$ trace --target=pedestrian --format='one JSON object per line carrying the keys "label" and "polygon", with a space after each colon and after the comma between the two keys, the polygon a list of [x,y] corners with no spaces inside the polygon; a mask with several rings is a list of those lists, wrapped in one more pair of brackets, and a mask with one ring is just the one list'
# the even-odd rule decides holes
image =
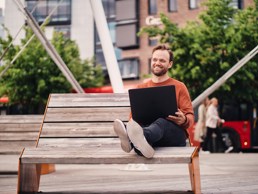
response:
{"label": "pedestrian", "polygon": [[207,108],[209,104],[210,101],[208,97],[206,97],[198,108],[198,120],[194,130],[194,140],[199,142],[203,142],[204,139],[206,135],[206,116]]}
{"label": "pedestrian", "polygon": [[117,119],[114,122],[114,130],[120,139],[121,143],[121,146],[124,151],[129,153],[133,148],[136,153],[143,156],[147,158],[152,158],[155,152],[154,149],[156,147],[182,146],[186,146],[186,140],[188,136],[187,130],[194,122],[194,116],[191,99],[187,88],[185,84],[173,78],[169,77],[168,71],[173,65],[173,53],[167,46],[163,45],[159,45],[153,49],[152,53],[151,64],[151,68],[152,76],[150,80],[137,86],[140,88],[146,88],[150,87],[161,86],[174,85],[176,89],[176,95],[178,110],[175,116],[170,115],[166,118],[159,118],[155,121],[146,126],[141,126],[131,118],[126,126],[121,120]]}
{"label": "pedestrian", "polygon": [[211,99],[211,102],[207,109],[206,120],[207,134],[202,147],[203,151],[210,151],[208,148],[208,146],[212,140],[212,134],[215,133],[217,139],[219,144],[220,143],[222,145],[223,149],[224,152],[227,153],[233,150],[233,148],[232,146],[228,147],[226,145],[222,138],[222,136],[221,132],[219,128],[220,125],[225,122],[224,120],[219,117],[218,110],[218,99],[214,97],[214,98]]}

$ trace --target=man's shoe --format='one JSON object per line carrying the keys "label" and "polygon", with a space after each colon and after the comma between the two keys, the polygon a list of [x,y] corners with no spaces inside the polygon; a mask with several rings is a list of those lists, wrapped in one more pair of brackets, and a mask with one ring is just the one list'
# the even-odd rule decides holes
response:
{"label": "man's shoe", "polygon": [[127,130],[128,136],[129,138],[136,150],[140,151],[140,152],[144,157],[148,158],[152,158],[155,152],[151,145],[148,143],[144,135],[142,127],[136,122],[135,121],[131,119],[127,124]]}
{"label": "man's shoe", "polygon": [[228,147],[225,151],[225,153],[229,153],[230,152],[234,149],[233,146]]}
{"label": "man's shoe", "polygon": [[121,147],[123,150],[124,151],[128,153],[132,150],[132,146],[128,136],[127,133],[126,128],[124,124],[121,120],[117,119],[116,119],[113,124],[114,130],[115,132],[119,138],[121,143]]}

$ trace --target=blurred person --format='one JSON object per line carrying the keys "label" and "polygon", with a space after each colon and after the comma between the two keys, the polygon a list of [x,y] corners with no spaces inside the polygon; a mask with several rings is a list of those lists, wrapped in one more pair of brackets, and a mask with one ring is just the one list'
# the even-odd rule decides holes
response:
{"label": "blurred person", "polygon": [[173,63],[173,54],[171,50],[164,45],[160,45],[156,47],[152,50],[151,69],[152,75],[151,79],[144,83],[138,85],[138,88],[144,88],[160,86],[175,85],[176,91],[176,95],[178,110],[175,116],[170,115],[166,118],[160,118],[146,126],[141,126],[131,118],[126,126],[121,120],[117,119],[114,122],[114,130],[120,139],[121,143],[121,146],[124,151],[129,153],[133,148],[136,153],[143,156],[147,158],[152,158],[155,152],[153,148],[159,147],[186,146],[186,140],[188,137],[187,129],[194,123],[194,116],[192,104],[188,90],[184,83],[172,78],[168,74],[168,70],[172,67]]}
{"label": "blurred person", "polygon": [[203,143],[203,148],[202,146],[203,151],[209,151],[208,148],[209,143],[212,141],[212,134],[215,133],[219,143],[223,146],[223,149],[225,153],[228,153],[233,150],[233,148],[232,146],[228,147],[226,146],[224,141],[223,141],[221,132],[218,126],[225,122],[223,118],[222,120],[219,116],[218,111],[218,99],[214,97],[209,101],[211,102],[207,109],[206,120],[207,134],[205,139]]}
{"label": "blurred person", "polygon": [[208,97],[206,97],[198,108],[198,120],[194,130],[194,140],[199,142],[203,142],[204,139],[206,135],[206,116],[207,108],[209,104],[210,101]]}

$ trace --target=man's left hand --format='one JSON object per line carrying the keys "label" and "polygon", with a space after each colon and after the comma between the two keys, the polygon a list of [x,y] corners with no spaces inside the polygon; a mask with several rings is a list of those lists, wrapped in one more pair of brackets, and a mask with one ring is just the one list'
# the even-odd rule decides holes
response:
{"label": "man's left hand", "polygon": [[186,117],[183,112],[179,109],[178,108],[178,112],[174,113],[177,115],[175,116],[169,115],[167,118],[167,119],[172,121],[178,125],[181,125],[185,123],[187,118]]}

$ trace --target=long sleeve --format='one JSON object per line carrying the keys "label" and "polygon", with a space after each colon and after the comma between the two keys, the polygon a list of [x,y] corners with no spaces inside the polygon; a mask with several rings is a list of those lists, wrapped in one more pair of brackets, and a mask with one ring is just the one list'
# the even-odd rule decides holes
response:
{"label": "long sleeve", "polygon": [[208,108],[206,118],[206,126],[211,128],[215,128],[217,127],[217,123],[220,118],[218,114],[217,108],[213,105],[210,105]]}

